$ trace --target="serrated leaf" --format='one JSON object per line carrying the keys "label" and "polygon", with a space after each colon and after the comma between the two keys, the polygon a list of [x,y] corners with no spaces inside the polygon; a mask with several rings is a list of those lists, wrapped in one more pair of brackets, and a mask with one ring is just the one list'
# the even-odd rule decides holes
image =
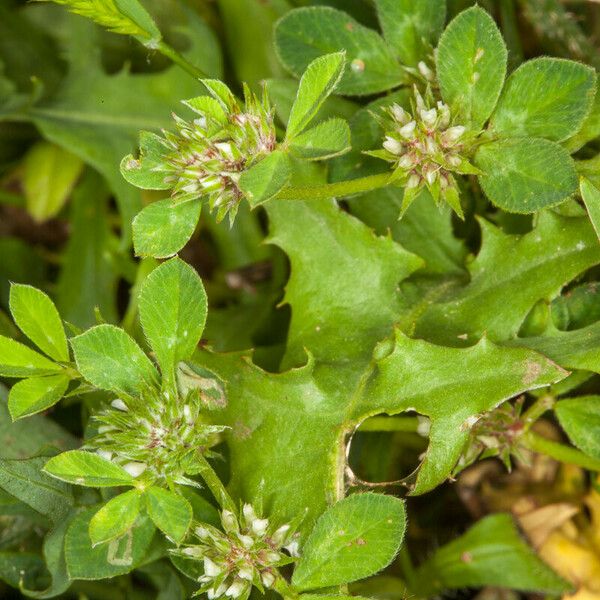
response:
{"label": "serrated leaf", "polygon": [[61,366],[51,361],[44,356],[32,350],[26,346],[10,338],[4,336],[0,336],[0,376],[9,377],[25,377],[52,374],[62,370]]}
{"label": "serrated leaf", "polygon": [[427,56],[430,51],[430,46],[433,45],[443,30],[446,14],[446,0],[374,0],[378,17],[384,37],[389,46],[395,51],[396,55],[403,64],[414,67]]}
{"label": "serrated leaf", "polygon": [[123,467],[111,462],[95,453],[78,450],[71,450],[62,453],[52,458],[45,464],[44,471],[56,478],[69,483],[91,487],[108,487],[128,485],[133,485],[134,479]]}
{"label": "serrated leaf", "polygon": [[546,207],[558,204],[566,199],[577,190],[578,182],[574,164],[568,152],[561,145],[548,140],[536,138],[509,138],[482,145],[475,155],[475,165],[485,173],[478,178],[483,190],[493,204],[509,212],[522,213],[531,213]]}
{"label": "serrated leaf", "polygon": [[600,460],[600,396],[580,396],[580,397],[561,400],[555,405],[555,411],[561,426],[567,434],[572,443],[586,454]]}
{"label": "serrated leaf", "polygon": [[17,383],[11,388],[8,401],[8,406],[12,419],[14,420],[40,412],[49,408],[58,402],[63,396],[67,389],[70,379],[67,375],[62,374],[28,378]]}
{"label": "serrated leaf", "polygon": [[386,567],[393,559],[402,544],[406,522],[404,503],[396,498],[379,494],[366,493],[352,495],[335,504],[320,517],[304,545],[301,558],[295,567],[292,583],[299,591],[337,586],[364,578],[374,574]]}
{"label": "serrated leaf", "polygon": [[443,100],[458,111],[462,124],[473,129],[481,128],[490,116],[496,104],[501,91],[506,73],[507,51],[500,32],[491,16],[480,7],[472,7],[459,14],[448,26],[440,38],[436,55],[437,74]]}
{"label": "serrated leaf", "polygon": [[125,534],[134,524],[139,514],[141,503],[141,493],[137,490],[130,490],[111,499],[94,514],[89,523],[89,535],[93,546],[112,540]]}
{"label": "serrated leaf", "polygon": [[142,516],[136,522],[123,536],[108,543],[93,547],[89,534],[89,524],[98,507],[91,507],[78,514],[69,527],[65,541],[65,555],[69,577],[73,579],[94,580],[114,577],[128,573],[142,563],[156,531],[149,518]]}
{"label": "serrated leaf", "polygon": [[139,310],[141,323],[146,336],[161,368],[163,378],[173,383],[175,366],[180,361],[190,358],[201,337],[207,314],[207,298],[201,279],[193,268],[178,258],[174,258],[164,263],[152,271],[144,281],[141,288],[139,299]]}
{"label": "serrated leaf", "polygon": [[319,160],[334,157],[351,150],[350,130],[346,121],[338,118],[332,118],[317,125],[297,136],[289,145],[290,150],[298,157],[305,160]]}
{"label": "serrated leaf", "polygon": [[182,496],[172,491],[156,487],[151,487],[145,492],[145,497],[148,514],[156,526],[169,538],[178,544],[184,538],[192,521],[193,514],[192,507],[188,501]]}
{"label": "serrated leaf", "polygon": [[587,210],[588,215],[593,226],[597,236],[600,241],[600,190],[584,177],[580,177],[580,191],[582,199]]}
{"label": "serrated leaf", "polygon": [[470,587],[498,586],[519,590],[559,595],[570,590],[570,585],[551,570],[522,539],[512,517],[508,514],[499,513],[482,518],[462,536],[438,549],[415,573],[415,584],[422,596],[432,596],[448,589],[460,589]]}
{"label": "serrated leaf", "polygon": [[126,181],[141,189],[160,190],[170,189],[171,184],[165,182],[165,172],[160,170],[163,165],[163,157],[166,151],[163,138],[151,132],[144,131],[140,133],[139,146],[140,146],[138,159],[131,154],[123,158],[120,164],[120,171]]}
{"label": "serrated leaf", "polygon": [[251,207],[253,208],[269,200],[277,195],[287,184],[290,178],[291,172],[288,156],[282,151],[276,150],[242,173],[239,182],[239,186],[246,196]]}
{"label": "serrated leaf", "polygon": [[92,328],[82,334],[71,339],[72,346],[78,371],[91,383],[96,387],[118,393],[139,394],[159,382],[158,374],[151,361],[132,338],[124,331],[112,325],[104,324]]}
{"label": "serrated leaf", "polygon": [[469,266],[471,281],[448,296],[426,307],[416,325],[416,335],[440,343],[455,345],[474,343],[485,333],[492,339],[500,342],[515,337],[528,313],[539,299],[555,297],[564,285],[590,267],[600,262],[600,250],[595,234],[586,217],[563,217],[549,211],[539,213],[537,224],[531,232],[523,235],[508,235],[487,221],[480,220],[482,231],[482,247],[477,257]]}
{"label": "serrated leaf", "polygon": [[201,206],[200,201],[183,202],[174,202],[170,199],[165,199],[153,203],[143,209],[133,220],[133,239],[135,251],[138,256],[150,256],[158,258],[164,258],[172,256],[182,249],[191,237],[195,230],[200,216]]}
{"label": "serrated leaf", "polygon": [[53,144],[46,142],[39,142],[28,151],[24,161],[23,186],[26,202],[27,211],[37,221],[44,221],[57,215],[68,199],[83,168],[83,163],[79,158],[67,151]]}
{"label": "serrated leaf", "polygon": [[11,284],[9,303],[11,313],[15,322],[25,335],[50,357],[58,361],[69,361],[69,354],[67,340],[62,322],[56,307],[52,301],[44,292],[31,286],[19,284]]}
{"label": "serrated leaf", "polygon": [[345,55],[342,51],[318,57],[309,64],[302,75],[294,102],[291,109],[286,131],[286,140],[291,140],[303,131],[314,117],[327,97],[333,93],[343,74],[345,63]]}
{"label": "serrated leaf", "polygon": [[348,66],[337,88],[337,93],[352,95],[366,95],[388,90],[406,81],[406,76],[382,38],[374,31],[362,25],[346,13],[329,7],[320,6],[296,9],[287,13],[275,26],[275,43],[278,54],[285,67],[299,78],[310,62],[322,55],[335,52],[345,51]]}
{"label": "serrated leaf", "polygon": [[490,123],[491,128],[500,135],[509,137],[532,136],[557,141],[565,140],[579,130],[593,103],[596,84],[596,77],[593,69],[585,65],[573,61],[555,58],[543,57],[526,62],[513,72],[508,79]]}

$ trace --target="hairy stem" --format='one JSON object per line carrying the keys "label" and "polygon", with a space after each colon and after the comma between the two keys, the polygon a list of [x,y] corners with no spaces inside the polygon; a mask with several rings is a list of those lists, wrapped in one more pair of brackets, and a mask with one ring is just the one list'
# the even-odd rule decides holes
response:
{"label": "hairy stem", "polygon": [[157,46],[158,51],[168,58],[193,77],[197,79],[207,78],[205,73],[190,62],[181,54],[163,41],[160,41]]}
{"label": "hairy stem", "polygon": [[199,451],[198,455],[199,465],[199,473],[222,509],[232,511],[235,515],[238,512],[235,504],[222,482],[204,456]]}
{"label": "hairy stem", "polygon": [[309,200],[322,199],[327,199],[337,197],[346,197],[385,187],[390,183],[390,173],[383,173],[376,175],[368,176],[355,179],[315,186],[297,187],[292,186],[284,189],[277,195],[277,199]]}
{"label": "hairy stem", "polygon": [[525,447],[533,451],[550,457],[561,462],[578,466],[591,471],[600,471],[600,460],[593,458],[574,448],[548,439],[532,431],[530,431],[523,436],[522,440]]}

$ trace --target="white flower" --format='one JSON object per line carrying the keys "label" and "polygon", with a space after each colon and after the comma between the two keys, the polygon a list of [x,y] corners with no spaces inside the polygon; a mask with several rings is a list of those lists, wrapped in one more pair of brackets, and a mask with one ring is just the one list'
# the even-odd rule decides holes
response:
{"label": "white flower", "polygon": [[401,154],[403,147],[402,143],[395,139],[387,135],[383,144],[384,149],[393,154]]}
{"label": "white flower", "polygon": [[141,475],[147,468],[147,464],[140,462],[130,462],[122,466],[131,476],[135,478]]}

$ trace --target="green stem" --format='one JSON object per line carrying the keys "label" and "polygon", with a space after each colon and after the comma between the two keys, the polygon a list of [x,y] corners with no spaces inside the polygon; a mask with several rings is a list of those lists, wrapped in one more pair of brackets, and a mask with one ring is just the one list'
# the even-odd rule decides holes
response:
{"label": "green stem", "polygon": [[522,419],[526,431],[529,431],[530,427],[546,412],[554,406],[556,400],[551,394],[544,394],[537,399],[522,415]]}
{"label": "green stem", "polygon": [[292,187],[285,188],[277,195],[277,199],[309,200],[324,199],[338,197],[345,197],[358,194],[377,189],[387,186],[390,182],[390,173],[383,173],[340,182],[324,184],[318,186]]}
{"label": "green stem", "polygon": [[406,542],[405,540],[401,547],[398,555],[398,559],[404,580],[410,592],[415,593],[414,591],[416,586],[415,576],[415,571]]}
{"label": "green stem", "polygon": [[197,80],[208,77],[205,73],[190,62],[181,54],[163,41],[160,41],[157,46],[158,51],[168,58]]}
{"label": "green stem", "polygon": [[235,514],[238,512],[235,504],[222,482],[204,456],[199,451],[198,455],[199,459],[199,473],[209,489],[223,510],[228,510]]}
{"label": "green stem", "polygon": [[576,449],[548,439],[532,431],[530,431],[523,436],[522,440],[525,447],[533,451],[550,457],[561,462],[578,466],[591,471],[600,471],[600,460],[588,456]]}
{"label": "green stem", "polygon": [[359,431],[384,432],[409,432],[413,433],[418,431],[419,421],[418,417],[394,417],[376,416],[368,419],[361,424]]}
{"label": "green stem", "polygon": [[299,597],[299,593],[290,586],[290,584],[279,574],[274,584],[273,589],[277,592],[286,600],[295,600]]}

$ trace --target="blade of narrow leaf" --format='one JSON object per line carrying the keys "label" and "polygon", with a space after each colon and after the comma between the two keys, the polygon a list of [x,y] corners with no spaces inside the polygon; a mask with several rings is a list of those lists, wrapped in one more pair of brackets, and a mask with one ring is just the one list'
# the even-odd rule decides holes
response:
{"label": "blade of narrow leaf", "polygon": [[559,401],[555,406],[555,411],[561,426],[567,434],[572,443],[586,454],[600,460],[600,396],[580,396]]}
{"label": "blade of narrow leaf", "polygon": [[593,69],[583,64],[568,60],[545,57],[527,61],[511,74],[507,81],[490,123],[492,128],[501,135],[510,137],[527,136],[539,137],[557,141],[565,140],[579,130],[593,103],[596,83],[596,76]]}
{"label": "blade of narrow leaf", "polygon": [[290,140],[303,131],[314,117],[327,97],[333,92],[343,75],[345,60],[345,55],[342,51],[321,56],[310,63],[301,77],[295,101],[292,106],[286,132],[286,140]]}
{"label": "blade of narrow leaf", "polygon": [[55,373],[62,370],[61,366],[51,361],[44,356],[32,350],[26,346],[10,338],[0,336],[0,375],[6,377],[24,377],[49,374]]}
{"label": "blade of narrow leaf", "polygon": [[178,258],[174,258],[164,263],[152,271],[145,280],[142,285],[139,297],[139,313],[144,332],[156,356],[164,379],[173,382],[175,367],[179,361],[188,359],[192,354],[200,339],[206,319],[207,309],[207,298],[201,279],[193,268]]}
{"label": "blade of narrow leaf", "polygon": [[128,573],[142,563],[148,551],[156,530],[149,518],[141,516],[132,527],[121,537],[103,545],[93,547],[89,534],[89,524],[98,508],[92,506],[78,514],[69,527],[65,542],[65,555],[69,577],[73,579],[94,580],[114,577]]}
{"label": "blade of narrow leaf", "polygon": [[31,286],[20,284],[12,284],[10,292],[9,304],[11,313],[16,323],[26,336],[50,357],[58,361],[69,361],[69,354],[67,340],[62,322],[56,307],[52,301],[44,292]]}
{"label": "blade of narrow leaf", "polygon": [[148,514],[156,526],[169,538],[177,543],[183,539],[188,530],[192,520],[193,513],[191,504],[182,496],[174,492],[162,488],[152,487],[147,490],[145,497]]}
{"label": "blade of narrow leaf", "polygon": [[385,568],[394,558],[402,543],[406,522],[404,503],[396,498],[379,494],[366,493],[352,495],[336,503],[320,517],[303,547],[302,556],[295,568],[292,583],[299,590],[317,589],[340,585],[368,577]]}
{"label": "blade of narrow leaf", "polygon": [[44,465],[44,472],[69,483],[91,487],[108,487],[126,485],[133,485],[134,479],[124,468],[101,457],[94,453],[78,450],[70,450],[52,458]]}
{"label": "blade of narrow leaf", "polygon": [[200,201],[194,201],[182,203],[175,203],[169,199],[164,199],[153,203],[143,209],[133,220],[133,238],[136,255],[141,256],[150,256],[158,258],[164,258],[172,256],[182,249],[194,232],[200,216],[201,206]]}
{"label": "blade of narrow leaf", "polygon": [[92,328],[80,335],[71,339],[71,343],[78,369],[83,376],[96,387],[118,393],[139,394],[158,382],[158,374],[152,363],[132,338],[123,330],[111,325],[103,324]]}
{"label": "blade of narrow leaf", "polygon": [[387,90],[407,81],[406,75],[390,49],[376,32],[364,26],[344,12],[326,6],[316,6],[296,9],[287,13],[275,26],[275,41],[278,54],[285,67],[299,78],[311,61],[322,55],[335,52],[345,51],[348,66],[337,88],[339,94],[360,95],[371,94]]}
{"label": "blade of narrow leaf", "polygon": [[488,516],[478,522],[461,537],[440,548],[416,571],[415,580],[419,595],[433,596],[447,589],[458,589],[470,587],[497,586],[525,591],[540,592],[559,595],[570,590],[570,585],[551,570],[523,540],[510,515],[501,513]]}
{"label": "blade of narrow leaf", "polygon": [[89,534],[93,546],[109,541],[124,534],[133,526],[139,514],[141,503],[141,493],[137,490],[131,490],[115,497],[110,500],[94,514],[89,524]]}
{"label": "blade of narrow leaf", "polygon": [[14,420],[40,412],[49,408],[58,402],[63,396],[69,384],[70,378],[64,374],[58,374],[39,377],[34,377],[23,380],[17,383],[11,388],[8,401],[8,406],[12,419]]}
{"label": "blade of narrow leaf", "polygon": [[375,4],[379,21],[386,41],[403,64],[414,67],[427,56],[443,29],[446,15],[446,0],[375,0]]}
{"label": "blade of narrow leaf", "polygon": [[580,192],[591,222],[600,241],[600,190],[590,182],[587,178],[581,177],[580,180]]}
{"label": "blade of narrow leaf", "polygon": [[267,201],[277,195],[288,183],[291,173],[288,156],[282,151],[276,150],[263,159],[248,170],[243,172],[239,181],[239,186],[246,196],[251,207],[255,207]]}
{"label": "blade of narrow leaf", "polygon": [[[138,0],[114,0],[115,6],[127,17],[131,20],[146,33],[146,36],[142,37],[141,41],[153,49],[162,37],[161,33],[156,24],[148,12]],[[143,39],[148,37],[151,39]]]}
{"label": "blade of narrow leaf", "polygon": [[552,141],[536,138],[510,138],[482,145],[475,155],[475,163],[485,174],[478,178],[485,193],[493,204],[509,212],[522,213],[531,213],[546,207],[558,204],[567,198],[577,190],[577,176],[574,163],[569,154],[563,147]]}
{"label": "blade of narrow leaf", "polygon": [[482,8],[474,7],[460,13],[448,26],[441,36],[436,55],[437,73],[443,100],[456,109],[465,121],[461,123],[474,129],[481,128],[491,115],[500,94],[506,73],[507,51],[500,32],[491,16]]}
{"label": "blade of narrow leaf", "polygon": [[340,155],[350,150],[351,146],[350,133],[350,128],[345,120],[337,118],[332,118],[317,125],[297,136],[289,145],[290,150],[297,156],[305,160],[319,160],[329,158]]}

